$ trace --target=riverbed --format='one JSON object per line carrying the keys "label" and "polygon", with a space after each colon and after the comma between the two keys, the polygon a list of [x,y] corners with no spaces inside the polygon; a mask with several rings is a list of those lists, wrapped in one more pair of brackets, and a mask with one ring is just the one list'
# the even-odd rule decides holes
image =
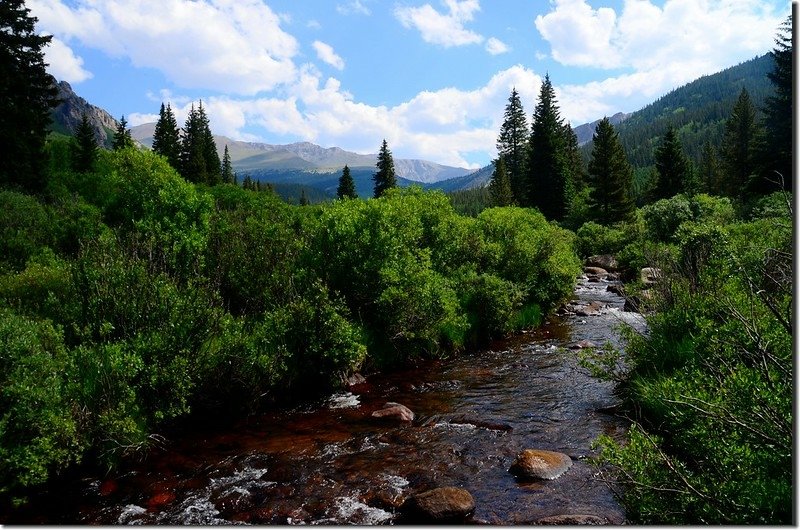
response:
{"label": "riverbed", "polygon": [[[475,501],[475,511],[467,522],[495,524],[532,524],[544,518],[562,515],[587,515],[610,524],[624,524],[626,514],[589,461],[592,441],[602,434],[622,439],[628,422],[610,412],[617,403],[612,384],[595,379],[579,364],[580,346],[611,344],[621,347],[618,326],[626,324],[643,331],[645,323],[640,315],[623,311],[624,299],[606,289],[617,282],[589,281],[584,275],[577,285],[572,307],[580,310],[550,317],[538,330],[491,344],[488,349],[443,361],[426,361],[411,369],[370,377],[364,382],[312,403],[249,418],[222,432],[206,431],[166,441],[142,462],[130,463],[109,476],[80,476],[49,492],[33,498],[27,507],[5,518],[7,523],[40,524],[389,524],[400,522],[401,505],[409,496],[435,487],[454,486],[469,490]],[[508,471],[517,454],[528,447],[569,454],[574,466],[553,481],[521,481]],[[404,404],[416,414],[412,423],[372,418],[371,413],[390,401]]]}

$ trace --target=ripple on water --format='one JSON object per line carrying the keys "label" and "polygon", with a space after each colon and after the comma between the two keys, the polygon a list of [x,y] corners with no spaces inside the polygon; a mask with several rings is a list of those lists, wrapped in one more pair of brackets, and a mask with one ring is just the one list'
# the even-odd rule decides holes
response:
{"label": "ripple on water", "polygon": [[359,406],[360,404],[359,396],[355,395],[350,392],[342,392],[332,395],[327,401],[327,407],[331,409],[354,408]]}

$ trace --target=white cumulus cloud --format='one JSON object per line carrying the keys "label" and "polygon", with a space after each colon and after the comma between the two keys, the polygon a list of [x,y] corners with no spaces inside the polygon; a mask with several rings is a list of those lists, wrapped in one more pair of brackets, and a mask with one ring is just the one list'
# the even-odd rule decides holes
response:
{"label": "white cumulus cloud", "polygon": [[333,48],[328,44],[317,40],[312,43],[319,59],[339,70],[343,70],[345,66],[345,62],[340,56],[336,54]]}
{"label": "white cumulus cloud", "polygon": [[418,7],[398,6],[394,12],[395,16],[405,28],[416,28],[420,33],[424,41],[445,47],[450,47],[483,43],[484,37],[479,34],[465,28],[464,24],[472,20],[475,12],[480,10],[479,0],[444,0],[449,13],[442,14],[428,3]]}
{"label": "white cumulus cloud", "polygon": [[505,43],[494,37],[492,37],[487,40],[486,45],[486,50],[492,55],[497,55],[509,52],[510,49]]}
{"label": "white cumulus cloud", "polygon": [[75,55],[72,49],[59,39],[53,38],[44,50],[44,61],[49,65],[47,69],[50,74],[54,76],[57,80],[62,80],[72,83],[79,83],[93,77],[93,74],[83,67],[84,62],[83,59]]}

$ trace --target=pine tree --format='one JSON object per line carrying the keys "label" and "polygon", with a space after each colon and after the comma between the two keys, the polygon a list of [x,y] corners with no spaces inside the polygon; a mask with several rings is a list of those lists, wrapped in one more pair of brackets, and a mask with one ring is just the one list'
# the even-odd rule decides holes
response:
{"label": "pine tree", "polygon": [[722,178],[718,158],[714,149],[708,141],[704,143],[698,170],[698,175],[701,190],[708,194],[717,195],[723,194],[722,189]]}
{"label": "pine tree", "polygon": [[377,166],[378,171],[373,175],[374,187],[374,197],[377,198],[383,195],[386,190],[397,186],[394,164],[391,152],[385,139],[384,139],[378,155]]}
{"label": "pine tree", "polygon": [[112,150],[119,150],[134,146],[134,144],[130,131],[127,127],[127,122],[123,114],[117,126],[112,144]]}
{"label": "pine tree", "polygon": [[754,149],[758,133],[755,112],[747,90],[743,88],[729,118],[725,124],[725,130],[720,152],[725,179],[724,190],[725,194],[732,197],[741,197],[755,169],[754,164]]}
{"label": "pine tree", "polygon": [[152,147],[153,152],[164,156],[173,168],[180,169],[180,133],[175,116],[169,103],[165,106],[162,102],[159,114],[159,118],[155,126]]}
{"label": "pine tree", "polygon": [[609,224],[630,219],[635,209],[635,205],[632,196],[633,173],[617,133],[606,116],[597,126],[593,139],[593,147],[589,164],[587,180],[591,188],[589,199],[589,204],[594,220],[602,224]]}
{"label": "pine tree", "polygon": [[499,156],[495,163],[495,168],[489,184],[489,192],[494,206],[509,206],[514,204],[514,198],[509,177],[506,168],[505,159]]}
{"label": "pine tree", "polygon": [[235,177],[232,166],[231,158],[229,152],[227,143],[224,148],[224,151],[222,163],[222,170],[221,179],[223,183],[230,184],[234,183]]}
{"label": "pine tree", "polygon": [[76,131],[71,147],[72,169],[77,172],[84,173],[91,172],[98,157],[98,146],[94,130],[91,125],[87,115],[83,112],[81,122]]}
{"label": "pine tree", "polygon": [[524,203],[527,196],[526,177],[526,170],[529,130],[525,113],[520,100],[518,93],[514,87],[508,100],[504,114],[504,119],[497,142],[498,159],[504,159],[506,169],[514,197],[520,204]]}
{"label": "pine tree", "polygon": [[585,179],[586,175],[585,164],[581,154],[577,136],[569,123],[566,123],[564,128],[565,146],[565,160],[568,172],[567,198],[570,198],[571,193],[575,193],[585,188],[586,184]]}
{"label": "pine tree", "polygon": [[305,189],[301,189],[301,194],[299,200],[300,207],[301,206],[305,206],[309,205],[309,201],[306,195]]}
{"label": "pine tree", "polygon": [[210,129],[210,123],[202,104],[202,99],[199,103],[198,116],[202,154],[205,167],[206,183],[212,186],[221,183],[221,163],[214,139],[213,135]]}
{"label": "pine tree", "polygon": [[533,117],[529,147],[529,155],[527,168],[528,182],[528,199],[526,204],[537,208],[549,219],[562,220],[567,210],[567,197],[568,171],[565,157],[566,151],[564,128],[555,99],[555,93],[547,74],[541,87],[539,99]]}
{"label": "pine tree", "polygon": [[46,167],[44,153],[44,145],[51,120],[49,111],[58,104],[55,80],[47,73],[42,50],[51,41],[52,36],[38,34],[35,28],[36,18],[32,16],[22,0],[3,0],[0,4],[0,144],[4,153],[0,158],[0,187],[17,187],[29,192],[38,193],[44,189],[46,182]]}
{"label": "pine tree", "polygon": [[341,176],[339,180],[337,191],[337,196],[339,199],[348,198],[356,198],[358,197],[356,192],[354,180],[353,179],[349,167],[345,165]]}
{"label": "pine tree", "polygon": [[654,156],[656,164],[657,176],[655,187],[653,191],[654,199],[670,198],[675,195],[686,191],[690,188],[691,174],[691,168],[688,160],[685,155],[675,127],[669,126],[663,138],[660,146],[656,148]]}
{"label": "pine tree", "polygon": [[186,120],[181,141],[180,172],[184,179],[191,182],[198,183],[204,183],[208,181],[206,166],[203,147],[203,134],[201,128],[201,124],[198,112],[192,103],[191,108]]}
{"label": "pine tree", "polygon": [[760,179],[751,183],[751,189],[758,192],[767,192],[777,189],[773,183],[782,178],[783,189],[792,190],[792,176],[793,130],[792,126],[793,108],[792,71],[793,54],[792,39],[792,15],[790,14],[780,29],[781,33],[776,38],[776,47],[771,54],[774,61],[774,70],[768,76],[775,89],[774,94],[767,99],[764,111],[763,127],[765,132],[763,141],[759,147],[759,163],[761,171]]}

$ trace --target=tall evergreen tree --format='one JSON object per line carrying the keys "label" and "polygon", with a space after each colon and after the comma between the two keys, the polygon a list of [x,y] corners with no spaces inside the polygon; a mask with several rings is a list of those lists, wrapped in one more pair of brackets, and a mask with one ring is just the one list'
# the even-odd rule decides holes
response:
{"label": "tall evergreen tree", "polygon": [[743,88],[729,118],[725,124],[725,130],[720,151],[725,179],[724,191],[726,195],[733,197],[741,197],[755,169],[753,156],[758,134],[755,111],[748,92]]}
{"label": "tall evergreen tree", "polygon": [[344,198],[357,198],[358,196],[356,192],[354,180],[351,174],[350,168],[346,165],[345,165],[341,176],[339,180],[337,191],[337,197],[341,199]]}
{"label": "tall evergreen tree", "polygon": [[505,158],[499,156],[495,163],[495,168],[489,184],[489,192],[494,206],[509,206],[514,204],[514,198],[509,177],[506,169]]}
{"label": "tall evergreen tree", "polygon": [[117,126],[112,144],[112,150],[119,150],[134,146],[134,144],[131,133],[127,126],[127,122],[123,114]]}
{"label": "tall evergreen tree", "polygon": [[574,193],[585,188],[586,184],[585,179],[586,175],[585,164],[581,154],[577,136],[568,121],[564,126],[565,148],[565,160],[568,172],[568,200],[570,193]]}
{"label": "tall evergreen tree", "polygon": [[394,164],[392,154],[388,147],[387,141],[384,139],[378,155],[377,166],[378,171],[373,175],[374,187],[374,197],[377,198],[383,195],[386,190],[397,186]]}
{"label": "tall evergreen tree", "polygon": [[676,130],[673,126],[669,126],[660,145],[656,148],[654,157],[656,162],[657,178],[653,194],[655,200],[673,197],[676,194],[687,191],[690,186],[691,176],[691,168],[688,160],[685,155]]}
{"label": "tall evergreen tree", "polygon": [[235,177],[232,165],[227,143],[224,148],[224,151],[222,163],[222,170],[221,179],[223,183],[230,184],[234,183]]}
{"label": "tall evergreen tree", "polygon": [[180,141],[180,133],[175,116],[169,103],[165,106],[162,102],[160,109],[158,122],[156,122],[152,145],[153,152],[164,156],[173,168],[177,170],[180,168],[180,154],[181,150]]}
{"label": "tall evergreen tree", "polygon": [[498,160],[503,158],[513,194],[518,203],[524,203],[527,196],[526,175],[527,154],[529,131],[526,116],[518,93],[514,87],[508,100],[504,114],[504,119],[497,142]]}
{"label": "tall evergreen tree", "polygon": [[299,200],[299,205],[301,206],[305,206],[309,205],[309,201],[308,199],[304,188],[302,188]]}
{"label": "tall evergreen tree", "polygon": [[198,111],[199,131],[200,129],[203,158],[205,165],[206,183],[210,185],[220,184],[221,180],[221,163],[214,138],[210,128],[210,122],[203,107],[202,100],[199,103]]}
{"label": "tall evergreen tree", "polygon": [[15,187],[34,193],[42,191],[46,183],[46,170],[44,148],[48,128],[51,121],[50,110],[58,104],[55,80],[47,73],[42,49],[51,42],[52,36],[39,35],[35,29],[36,18],[32,16],[22,0],[3,0],[0,4],[0,144],[4,153],[0,158],[0,187]]}
{"label": "tall evergreen tree", "polygon": [[72,167],[74,171],[84,173],[91,172],[98,157],[98,144],[96,139],[95,132],[91,125],[87,115],[83,112],[81,122],[76,131],[75,136],[71,145],[71,151]]}
{"label": "tall evergreen tree", "polygon": [[776,38],[776,45],[771,54],[774,61],[774,69],[768,76],[773,85],[775,92],[766,102],[763,125],[765,134],[759,150],[760,179],[752,183],[751,187],[754,191],[763,192],[773,191],[777,188],[773,183],[782,177],[784,189],[792,190],[792,175],[793,131],[792,127],[793,107],[792,71],[793,57],[792,34],[792,15],[790,14],[780,29],[780,33]]}
{"label": "tall evergreen tree", "polygon": [[567,197],[568,171],[566,161],[566,145],[563,124],[560,117],[554,90],[547,74],[541,86],[539,99],[533,117],[529,147],[529,155],[527,167],[528,181],[528,205],[538,208],[548,219],[562,220],[567,210]]}
{"label": "tall evergreen tree", "polygon": [[198,113],[193,103],[185,123],[181,140],[180,172],[184,179],[191,182],[200,183],[207,182],[206,164],[204,159],[203,144],[201,126]]}
{"label": "tall evergreen tree", "polygon": [[617,133],[606,116],[598,124],[593,139],[593,147],[589,164],[587,180],[590,187],[589,204],[594,220],[602,224],[609,224],[630,219],[635,209],[635,205],[632,197],[633,173]]}
{"label": "tall evergreen tree", "polygon": [[701,190],[706,193],[714,195],[723,195],[723,185],[719,162],[717,155],[711,144],[707,140],[704,144],[698,169],[698,177]]}

